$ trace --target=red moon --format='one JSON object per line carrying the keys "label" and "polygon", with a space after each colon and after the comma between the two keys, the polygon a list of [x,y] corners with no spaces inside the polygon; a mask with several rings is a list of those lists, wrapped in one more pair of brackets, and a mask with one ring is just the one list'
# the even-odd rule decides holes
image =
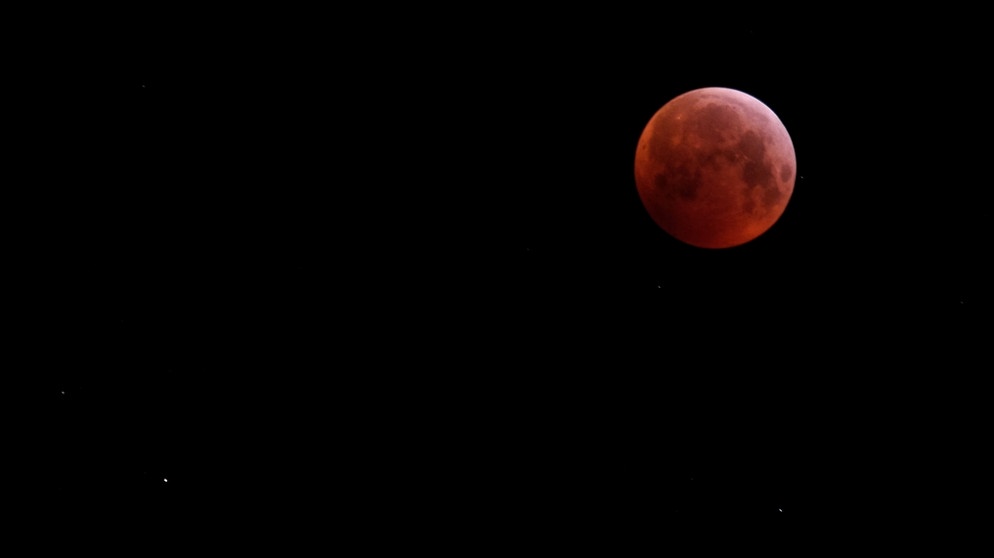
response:
{"label": "red moon", "polygon": [[690,245],[705,248],[726,248],[744,244],[766,232],[782,215],[793,191],[796,172],[796,160],[792,141],[782,123],[772,110],[756,98],[736,90],[716,87],[693,90],[674,98],[657,111],[646,126],[638,143],[635,160],[635,176],[638,192],[646,209],[657,225],[674,237]]}

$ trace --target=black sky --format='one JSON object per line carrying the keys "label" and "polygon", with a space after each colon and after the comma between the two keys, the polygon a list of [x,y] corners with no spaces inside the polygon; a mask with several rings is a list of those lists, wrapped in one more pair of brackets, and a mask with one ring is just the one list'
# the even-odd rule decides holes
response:
{"label": "black sky", "polygon": [[[596,526],[589,536],[649,541],[665,517],[739,517],[812,525],[817,517],[866,518],[881,512],[922,519],[987,492],[978,449],[988,416],[982,375],[990,366],[990,217],[986,155],[991,111],[982,83],[982,33],[966,15],[913,14],[873,21],[838,13],[771,21],[746,13],[723,22],[662,12],[541,14],[498,11],[452,17],[418,11],[389,16],[237,14],[138,17],[124,33],[90,35],[85,49],[50,48],[51,68],[32,95],[46,126],[22,148],[39,170],[29,177],[14,217],[24,278],[39,302],[25,330],[46,381],[38,419],[48,449],[36,455],[49,510],[71,520],[99,501],[138,511],[128,520],[151,534],[193,532],[209,523],[292,525],[301,531],[442,522],[477,540],[504,540]],[[799,176],[787,212],[769,232],[743,247],[714,251],[684,246],[656,227],[640,204],[633,178],[634,150],[643,126],[664,103],[687,90],[709,86],[737,88],[762,100],[780,117],[795,143]]]}

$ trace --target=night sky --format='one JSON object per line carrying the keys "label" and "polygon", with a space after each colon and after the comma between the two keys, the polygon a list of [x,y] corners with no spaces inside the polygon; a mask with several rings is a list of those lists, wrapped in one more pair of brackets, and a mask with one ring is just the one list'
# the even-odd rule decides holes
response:
{"label": "night sky", "polygon": [[[990,103],[982,86],[983,37],[963,17],[906,14],[905,20],[870,21],[830,14],[780,23],[743,13],[717,24],[704,17],[654,12],[527,14],[508,11],[454,15],[419,10],[387,16],[264,14],[141,15],[124,33],[92,35],[83,48],[45,51],[54,60],[34,95],[46,124],[24,151],[38,166],[12,220],[23,233],[15,248],[34,307],[18,339],[34,351],[33,373],[45,378],[37,403],[38,451],[31,453],[43,511],[70,523],[88,521],[97,507],[147,540],[246,528],[273,536],[364,532],[373,545],[441,540],[517,548],[523,540],[649,543],[676,517],[703,524],[719,516],[793,528],[884,517],[934,524],[990,495],[987,457],[991,316]],[[742,247],[709,251],[682,244],[657,227],[642,207],[634,184],[634,150],[643,127],[663,104],[685,91],[708,86],[739,88],[776,112],[794,141],[799,173],[787,211],[768,232]]]}

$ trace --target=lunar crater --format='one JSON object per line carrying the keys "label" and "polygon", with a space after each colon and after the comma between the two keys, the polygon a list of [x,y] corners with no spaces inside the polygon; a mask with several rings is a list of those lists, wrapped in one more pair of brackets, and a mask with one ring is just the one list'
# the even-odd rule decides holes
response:
{"label": "lunar crater", "polygon": [[781,182],[786,182],[790,180],[793,176],[793,168],[787,164],[782,164],[780,172],[780,176]]}
{"label": "lunar crater", "polygon": [[721,144],[726,142],[729,131],[741,125],[741,120],[737,112],[729,105],[712,103],[704,106],[693,121],[692,128],[693,134],[706,144]]}
{"label": "lunar crater", "polygon": [[742,154],[746,161],[743,166],[742,177],[748,187],[752,188],[768,184],[773,175],[771,164],[766,155],[766,145],[764,139],[752,130],[746,132],[738,143],[737,148]]}

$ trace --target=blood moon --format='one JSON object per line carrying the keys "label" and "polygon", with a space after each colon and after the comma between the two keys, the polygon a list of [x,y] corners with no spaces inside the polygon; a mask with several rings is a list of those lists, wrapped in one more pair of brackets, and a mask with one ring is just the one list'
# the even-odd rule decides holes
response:
{"label": "blood moon", "polygon": [[674,98],[657,111],[645,127],[636,148],[635,169],[636,186],[644,206],[657,225],[674,237],[691,245],[704,248],[728,248],[749,242],[768,230],[782,215],[793,191],[796,172],[796,160],[792,141],[782,123],[770,108],[754,97],[733,89],[713,87],[690,91]]}

